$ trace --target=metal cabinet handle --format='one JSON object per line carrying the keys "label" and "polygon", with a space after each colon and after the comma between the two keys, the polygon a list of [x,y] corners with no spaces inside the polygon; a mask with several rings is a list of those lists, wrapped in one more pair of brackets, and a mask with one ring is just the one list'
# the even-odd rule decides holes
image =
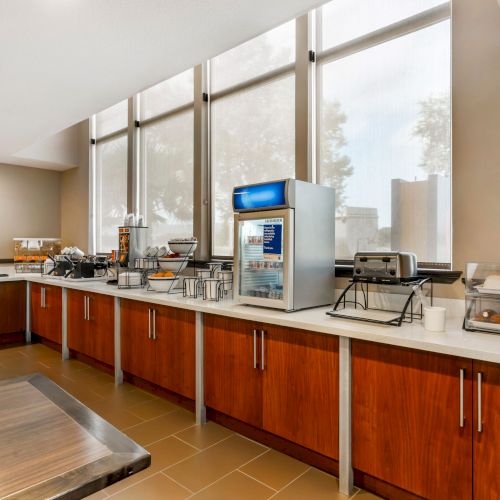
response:
{"label": "metal cabinet handle", "polygon": [[86,296],[83,297],[84,301],[84,320],[87,320],[87,303]]}
{"label": "metal cabinet handle", "polygon": [[464,383],[465,369],[460,369],[460,397],[459,424],[462,429],[464,426]]}
{"label": "metal cabinet handle", "polygon": [[256,369],[257,367],[257,331],[255,328],[253,331],[253,368]]}
{"label": "metal cabinet handle", "polygon": [[261,330],[261,370],[264,370],[265,368],[265,341],[264,339],[265,335],[265,331],[263,330]]}
{"label": "metal cabinet handle", "polygon": [[152,336],[153,340],[156,340],[156,311],[157,310],[153,309],[153,331]]}
{"label": "metal cabinet handle", "polygon": [[87,296],[87,320],[90,321],[90,298],[91,297]]}
{"label": "metal cabinet handle", "polygon": [[148,338],[151,339],[151,310],[149,307],[148,312]]}
{"label": "metal cabinet handle", "polygon": [[41,308],[45,308],[45,287],[42,287],[41,290]]}
{"label": "metal cabinet handle", "polygon": [[478,421],[477,430],[478,433],[482,433],[482,426],[483,428],[482,419],[482,376],[483,376],[482,372],[478,372],[477,375],[477,408],[478,406],[477,413],[477,417]]}

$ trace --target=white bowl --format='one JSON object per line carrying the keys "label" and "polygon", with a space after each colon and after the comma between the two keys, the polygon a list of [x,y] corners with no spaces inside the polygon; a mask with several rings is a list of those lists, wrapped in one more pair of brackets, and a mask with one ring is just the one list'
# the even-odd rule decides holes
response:
{"label": "white bowl", "polygon": [[177,277],[170,278],[168,277],[149,277],[148,279],[150,287],[152,290],[160,292],[167,292],[174,289],[177,285],[179,278]]}
{"label": "white bowl", "polygon": [[197,240],[189,241],[178,241],[172,240],[167,243],[172,253],[176,253],[180,255],[190,255],[196,250],[197,246]]}
{"label": "white bowl", "polygon": [[164,271],[170,271],[175,273],[179,273],[185,269],[187,265],[187,259],[183,258],[159,258],[158,260],[160,268]]}

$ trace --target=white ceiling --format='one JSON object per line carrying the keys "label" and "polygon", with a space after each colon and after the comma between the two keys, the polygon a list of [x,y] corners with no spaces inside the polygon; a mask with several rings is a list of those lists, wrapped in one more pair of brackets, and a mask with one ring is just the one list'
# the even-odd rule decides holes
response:
{"label": "white ceiling", "polygon": [[321,0],[1,0],[0,6],[0,161],[6,162],[18,152],[50,136],[131,95],[297,16],[321,4]]}

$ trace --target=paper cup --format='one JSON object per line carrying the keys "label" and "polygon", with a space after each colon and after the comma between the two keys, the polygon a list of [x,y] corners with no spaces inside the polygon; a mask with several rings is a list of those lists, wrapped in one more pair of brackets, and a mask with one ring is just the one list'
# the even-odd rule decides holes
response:
{"label": "paper cup", "polygon": [[441,332],[445,331],[446,319],[446,308],[442,307],[424,307],[424,328],[429,331],[436,332]]}

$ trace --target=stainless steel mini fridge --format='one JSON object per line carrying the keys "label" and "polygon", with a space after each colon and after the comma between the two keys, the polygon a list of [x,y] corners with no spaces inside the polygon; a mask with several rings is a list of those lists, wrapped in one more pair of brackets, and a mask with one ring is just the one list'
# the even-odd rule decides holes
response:
{"label": "stainless steel mini fridge", "polygon": [[274,308],[290,311],[331,304],[334,298],[335,234],[335,194],[332,188],[290,179],[237,187],[233,191],[233,207],[235,212],[234,237],[235,263],[234,268],[234,299],[240,303]]}

